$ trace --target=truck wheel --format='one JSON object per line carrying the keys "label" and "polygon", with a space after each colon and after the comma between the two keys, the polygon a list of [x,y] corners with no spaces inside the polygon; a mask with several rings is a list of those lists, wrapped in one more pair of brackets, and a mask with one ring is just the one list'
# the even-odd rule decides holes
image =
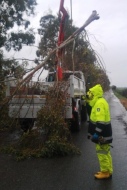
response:
{"label": "truck wheel", "polygon": [[74,131],[80,131],[81,127],[81,113],[79,109],[78,112],[73,112],[73,116],[71,130]]}
{"label": "truck wheel", "polygon": [[81,121],[83,122],[87,121],[87,110],[86,106],[82,105],[81,116]]}
{"label": "truck wheel", "polygon": [[34,120],[30,118],[23,118],[25,119],[20,119],[19,121],[21,128],[24,132],[28,132],[26,131],[31,130],[31,128],[32,128],[34,124]]}

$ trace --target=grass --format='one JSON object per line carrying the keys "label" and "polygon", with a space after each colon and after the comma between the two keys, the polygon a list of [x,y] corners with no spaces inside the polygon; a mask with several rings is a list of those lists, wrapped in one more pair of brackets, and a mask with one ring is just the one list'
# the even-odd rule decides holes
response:
{"label": "grass", "polygon": [[127,99],[118,93],[118,92],[114,91],[115,96],[119,99]]}
{"label": "grass", "polygon": [[125,108],[127,111],[127,98],[119,94],[118,92],[114,91],[115,96],[119,99],[121,103]]}

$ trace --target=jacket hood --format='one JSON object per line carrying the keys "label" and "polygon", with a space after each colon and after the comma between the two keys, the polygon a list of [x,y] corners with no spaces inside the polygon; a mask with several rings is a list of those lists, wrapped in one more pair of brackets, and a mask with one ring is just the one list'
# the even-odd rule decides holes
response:
{"label": "jacket hood", "polygon": [[104,93],[102,88],[100,84],[98,84],[93,87],[88,90],[92,92],[91,93],[95,96],[93,97],[98,97],[98,98],[102,97]]}
{"label": "jacket hood", "polygon": [[92,108],[94,106],[96,102],[99,98],[103,97],[103,90],[100,84],[98,84],[92,88],[89,89],[89,91],[93,94],[93,98],[89,101],[89,104]]}

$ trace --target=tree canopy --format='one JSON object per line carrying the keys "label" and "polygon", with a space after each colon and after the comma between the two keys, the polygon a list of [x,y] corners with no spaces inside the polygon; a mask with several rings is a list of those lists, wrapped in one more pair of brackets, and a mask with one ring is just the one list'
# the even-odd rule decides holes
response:
{"label": "tree canopy", "polygon": [[[87,82],[87,79],[90,75],[91,81],[91,86],[97,84],[97,83],[101,83],[104,88],[104,89],[108,89],[110,83],[108,77],[105,72],[103,67],[100,67],[100,64],[98,64],[98,60],[96,55],[94,51],[91,47],[90,43],[86,36],[87,36],[87,32],[84,30],[75,40],[66,46],[64,48],[62,59],[62,65],[63,69],[68,70],[74,70],[72,69],[78,70],[82,70],[84,73]],[[36,53],[39,58],[40,56],[44,58],[48,55],[51,50],[57,46],[59,32],[60,20],[59,18],[53,15],[50,14],[45,16],[40,19],[40,27],[38,30],[39,35],[40,34],[41,38],[40,45],[39,43],[39,48]],[[68,18],[66,21],[64,30],[65,36],[65,40],[75,32],[78,28],[74,25],[73,26],[72,21]],[[48,62],[49,67],[54,67],[55,70],[55,59],[56,55],[54,54]]]}
{"label": "tree canopy", "polygon": [[[18,63],[17,61],[8,59],[5,60],[2,47],[9,51],[13,48],[16,52],[17,51],[21,50],[22,46],[22,44],[29,45],[34,43],[35,41],[35,37],[33,32],[32,29],[27,30],[30,23],[26,18],[32,14],[34,14],[34,9],[36,5],[36,0],[0,0],[0,83],[1,91],[0,98],[2,93],[3,94],[4,85],[3,81],[5,76],[9,72],[14,72],[14,64],[17,68]],[[16,32],[16,26],[24,26],[24,30],[17,30]],[[21,70],[21,67],[17,69]]]}
{"label": "tree canopy", "polygon": [[34,14],[34,8],[37,3],[36,4],[36,0],[1,0],[0,3],[0,48],[4,46],[7,50],[11,50],[9,49],[13,48],[16,50],[20,50],[22,48],[22,44],[30,44],[34,43],[35,38],[31,31],[27,31],[26,33],[22,31],[16,32],[12,31],[11,33],[10,29],[14,28],[16,25],[19,26],[24,26],[25,29],[29,26],[30,22],[26,19],[23,17],[29,16],[32,14]]}

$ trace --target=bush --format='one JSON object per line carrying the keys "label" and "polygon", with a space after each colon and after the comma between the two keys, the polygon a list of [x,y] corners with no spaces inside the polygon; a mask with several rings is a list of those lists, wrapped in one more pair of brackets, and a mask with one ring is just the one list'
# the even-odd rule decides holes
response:
{"label": "bush", "polygon": [[123,96],[127,98],[127,88],[125,88],[124,90],[123,88],[122,95]]}
{"label": "bush", "polygon": [[113,91],[117,91],[115,90],[117,89],[115,85],[114,85],[111,87]]}
{"label": "bush", "polygon": [[78,153],[80,152],[73,144],[71,140],[71,132],[70,132],[68,124],[65,121],[65,106],[66,92],[66,88],[63,92],[63,85],[56,88],[51,88],[48,92],[46,96],[46,103],[44,107],[38,112],[37,123],[37,127],[42,130],[43,130],[47,137],[46,138],[45,146],[46,150],[44,154],[45,155],[51,156],[56,155],[66,155],[76,152],[74,153]]}

